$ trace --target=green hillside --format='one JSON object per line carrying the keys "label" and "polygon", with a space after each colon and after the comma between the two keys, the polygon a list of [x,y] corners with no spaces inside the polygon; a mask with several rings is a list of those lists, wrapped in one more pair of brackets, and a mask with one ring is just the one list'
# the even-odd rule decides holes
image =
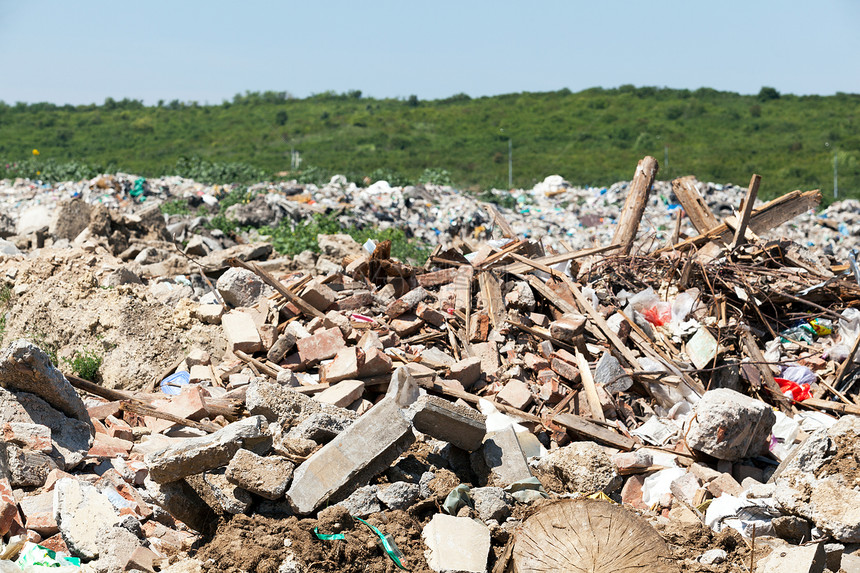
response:
{"label": "green hillside", "polygon": [[[363,98],[360,92],[322,94],[296,100],[281,92],[249,93],[215,106],[175,101],[147,107],[137,100],[107,100],[103,105],[0,104],[0,177],[41,175],[48,179],[84,177],[97,170],[119,170],[147,175],[182,174],[210,181],[251,180],[290,170],[291,149],[301,153],[301,177],[307,182],[342,172],[355,181],[383,176],[397,182],[444,178],[446,169],[455,184],[464,188],[507,187],[508,138],[512,139],[514,186],[527,187],[556,172],[575,184],[603,185],[631,177],[637,160],[649,153],[661,162],[660,180],[693,173],[703,180],[746,184],[753,171],[764,176],[760,194],[767,198],[797,188],[821,188],[828,200],[832,194],[834,149],[838,150],[840,198],[860,194],[860,95],[810,96],[781,95],[770,87],[751,97],[703,88],[695,91],[624,86],[609,90],[596,88],[578,92],[521,93],[471,99],[466,94],[435,101]],[[663,165],[666,145],[669,152],[669,167]]]}

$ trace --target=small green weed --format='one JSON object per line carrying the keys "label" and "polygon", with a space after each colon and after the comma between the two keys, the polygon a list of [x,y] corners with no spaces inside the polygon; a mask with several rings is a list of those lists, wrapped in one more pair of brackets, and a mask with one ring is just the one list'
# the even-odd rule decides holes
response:
{"label": "small green weed", "polygon": [[159,208],[162,213],[169,215],[187,215],[191,214],[191,211],[186,200],[182,199],[176,199],[161,204]]}
{"label": "small green weed", "polygon": [[73,373],[81,378],[91,381],[94,381],[100,367],[103,361],[103,355],[100,353],[85,347],[83,350],[75,350],[73,357],[71,359],[63,357],[63,360],[71,369]]}

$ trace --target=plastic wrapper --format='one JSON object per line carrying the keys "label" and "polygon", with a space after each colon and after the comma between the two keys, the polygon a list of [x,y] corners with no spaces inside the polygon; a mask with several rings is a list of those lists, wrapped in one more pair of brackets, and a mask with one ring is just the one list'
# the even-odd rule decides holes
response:
{"label": "plastic wrapper", "polygon": [[812,385],[816,383],[818,377],[809,368],[799,365],[789,365],[782,368],[781,377],[801,385],[803,384]]}
{"label": "plastic wrapper", "polygon": [[853,308],[847,308],[841,313],[842,317],[838,322],[838,330],[840,337],[840,343],[850,347],[860,334],[860,310]]}
{"label": "plastic wrapper", "polygon": [[656,472],[645,479],[642,488],[642,498],[643,502],[649,505],[656,503],[666,494],[671,494],[670,486],[672,482],[687,473],[687,470],[682,468],[668,468]]}

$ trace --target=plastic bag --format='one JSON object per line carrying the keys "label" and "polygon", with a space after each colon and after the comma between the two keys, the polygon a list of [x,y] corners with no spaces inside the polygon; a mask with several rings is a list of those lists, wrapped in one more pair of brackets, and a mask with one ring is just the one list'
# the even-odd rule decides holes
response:
{"label": "plastic bag", "polygon": [[696,306],[700,296],[700,292],[698,288],[691,288],[677,295],[672,305],[671,313],[672,315],[672,322],[677,323],[683,322]]}
{"label": "plastic bag", "polygon": [[672,306],[668,302],[660,301],[655,304],[651,307],[642,310],[641,313],[650,323],[656,326],[662,326],[672,321]]}
{"label": "plastic bag", "polygon": [[802,401],[811,397],[810,384],[798,384],[790,380],[783,378],[775,377],[774,379],[779,385],[781,390],[785,396],[796,401]]}
{"label": "plastic bag", "polygon": [[842,317],[838,322],[840,338],[840,343],[850,347],[860,334],[860,310],[853,308],[847,308],[842,313]]}
{"label": "plastic bag", "polygon": [[817,377],[809,368],[799,365],[789,365],[782,368],[781,378],[792,381],[800,385],[804,384],[811,385],[816,383]]}

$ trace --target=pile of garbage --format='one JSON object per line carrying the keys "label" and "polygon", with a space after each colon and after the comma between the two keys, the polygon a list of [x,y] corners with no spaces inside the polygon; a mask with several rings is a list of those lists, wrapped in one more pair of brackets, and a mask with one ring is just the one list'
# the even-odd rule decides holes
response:
{"label": "pile of garbage", "polygon": [[[559,571],[638,567],[659,571],[853,571],[860,562],[860,416],[860,278],[839,226],[856,226],[857,205],[844,201],[825,218],[810,213],[821,199],[818,191],[794,192],[756,204],[757,181],[745,190],[718,190],[689,178],[656,183],[656,160],[644,158],[631,182],[604,190],[573,189],[553,177],[528,192],[515,192],[516,212],[441,188],[355,187],[341,180],[321,188],[270,183],[232,213],[269,225],[266,213],[297,219],[334,208],[361,225],[403,224],[436,245],[423,267],[395,259],[389,241],[356,242],[348,235],[319,235],[319,255],[280,256],[257,235],[215,236],[194,215],[164,216],[157,201],[187,194],[215,207],[218,191],[174,178],[137,184],[142,193],[127,199],[127,175],[46,190],[21,198],[22,182],[7,185],[3,197],[20,201],[0,264],[0,427],[5,435],[0,467],[0,570],[121,571]],[[79,196],[52,204],[50,224],[36,227],[34,211],[73,189]],[[738,196],[731,209],[712,208],[730,194]]]}

